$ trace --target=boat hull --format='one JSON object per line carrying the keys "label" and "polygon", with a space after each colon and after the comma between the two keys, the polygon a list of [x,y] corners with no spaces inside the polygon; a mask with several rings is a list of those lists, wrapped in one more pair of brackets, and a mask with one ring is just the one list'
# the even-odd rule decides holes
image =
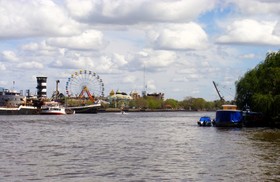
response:
{"label": "boat hull", "polygon": [[39,114],[39,112],[37,108],[35,107],[21,106],[17,108],[11,108],[1,107],[0,110],[0,115],[34,115]]}
{"label": "boat hull", "polygon": [[95,104],[93,105],[80,106],[76,107],[68,107],[66,108],[72,110],[76,113],[83,114],[96,114],[101,105],[99,104]]}
{"label": "boat hull", "polygon": [[218,110],[216,113],[216,118],[214,122],[213,123],[214,126],[219,127],[242,127],[242,112],[238,110]]}
{"label": "boat hull", "polygon": [[198,126],[203,126],[208,127],[212,126],[211,122],[209,123],[210,122],[205,123],[207,122],[201,122],[199,121],[197,122]]}
{"label": "boat hull", "polygon": [[41,115],[64,115],[67,113],[63,112],[40,112]]}
{"label": "boat hull", "polygon": [[249,127],[265,127],[269,125],[267,124],[269,123],[265,122],[263,114],[258,112],[244,111],[243,114],[243,122],[244,126]]}
{"label": "boat hull", "polygon": [[66,113],[65,108],[62,106],[58,104],[60,103],[52,101],[50,102],[45,102],[45,104],[41,106],[40,114],[43,115],[65,115]]}

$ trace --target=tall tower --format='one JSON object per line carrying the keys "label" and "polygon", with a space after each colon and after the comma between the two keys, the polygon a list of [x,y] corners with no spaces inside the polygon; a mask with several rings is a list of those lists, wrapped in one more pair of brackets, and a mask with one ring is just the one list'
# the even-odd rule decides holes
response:
{"label": "tall tower", "polygon": [[36,86],[37,90],[37,98],[40,99],[47,98],[47,77],[37,77],[37,88]]}
{"label": "tall tower", "polygon": [[143,74],[144,80],[143,78],[144,87],[142,93],[142,97],[148,96],[147,95],[147,90],[146,77],[146,69],[144,64],[144,70]]}

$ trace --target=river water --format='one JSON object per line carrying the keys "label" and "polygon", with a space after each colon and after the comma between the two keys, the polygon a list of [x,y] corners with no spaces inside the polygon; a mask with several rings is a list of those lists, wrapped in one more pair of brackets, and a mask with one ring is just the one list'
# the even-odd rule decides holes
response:
{"label": "river water", "polygon": [[213,117],[216,113],[190,112],[158,112],[146,113],[129,113],[125,114],[113,113],[103,113],[88,115],[45,116],[41,115],[21,116],[0,116],[0,181],[58,181],[63,182],[80,181],[84,182],[101,181],[203,181],[280,181],[280,130],[267,128],[232,128],[198,127],[196,122],[200,116],[209,115]]}

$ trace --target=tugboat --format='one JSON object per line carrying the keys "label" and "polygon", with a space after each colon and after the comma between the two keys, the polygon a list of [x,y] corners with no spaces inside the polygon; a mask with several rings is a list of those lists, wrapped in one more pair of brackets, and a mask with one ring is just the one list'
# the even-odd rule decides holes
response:
{"label": "tugboat", "polygon": [[197,124],[200,126],[212,126],[212,122],[210,117],[208,116],[204,116],[200,118],[198,122],[197,120]]}

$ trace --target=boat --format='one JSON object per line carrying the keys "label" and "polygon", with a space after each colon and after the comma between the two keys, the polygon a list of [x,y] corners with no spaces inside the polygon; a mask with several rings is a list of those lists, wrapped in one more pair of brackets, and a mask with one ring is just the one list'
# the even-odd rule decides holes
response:
{"label": "boat", "polygon": [[0,115],[31,115],[38,114],[38,110],[37,107],[29,106],[25,106],[21,105],[18,107],[0,107]]}
{"label": "boat", "polygon": [[242,127],[242,112],[241,110],[237,110],[237,106],[235,105],[222,105],[223,110],[217,110],[216,113],[216,117],[214,121],[213,120],[213,125],[217,127]]}
{"label": "boat", "polygon": [[268,124],[269,123],[265,122],[264,116],[263,114],[259,112],[255,112],[251,111],[250,107],[247,104],[244,108],[243,113],[243,125],[247,127],[261,127],[268,126]]}
{"label": "boat", "polygon": [[211,126],[212,125],[212,121],[210,117],[208,116],[203,116],[201,117],[200,118],[198,122],[197,120],[197,124],[200,126]]}
{"label": "boat", "polygon": [[15,90],[11,90],[2,88],[0,90],[0,106],[3,107],[12,107],[16,108],[17,107],[24,104],[26,100],[26,97],[22,95],[23,94]]}
{"label": "boat", "polygon": [[76,113],[85,114],[93,113],[93,114],[97,113],[98,109],[102,106],[101,105],[100,103],[95,103],[90,105],[78,106],[66,107],[66,109],[68,109],[72,110]]}
{"label": "boat", "polygon": [[66,109],[57,102],[52,101],[50,102],[46,102],[42,105],[40,110],[40,114],[45,115],[63,115],[67,114],[66,111]]}
{"label": "boat", "polygon": [[1,87],[0,90],[0,115],[25,115],[38,114],[38,108],[30,105],[27,105],[27,98],[20,92],[15,91],[17,90],[13,90],[5,89]]}

